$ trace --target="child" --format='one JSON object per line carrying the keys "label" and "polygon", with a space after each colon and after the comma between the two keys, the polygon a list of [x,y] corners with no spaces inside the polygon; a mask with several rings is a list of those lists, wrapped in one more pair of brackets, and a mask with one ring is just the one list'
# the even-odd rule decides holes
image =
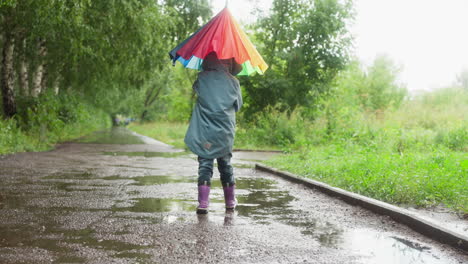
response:
{"label": "child", "polygon": [[199,168],[198,171],[198,198],[199,204],[197,208],[197,214],[205,214],[208,212],[210,185],[213,172],[213,167],[214,159],[217,159],[218,167],[224,192],[226,209],[231,210],[235,208],[236,204],[235,193],[235,182],[231,163],[232,151],[236,125],[235,114],[241,107],[243,102],[239,82],[234,76],[242,70],[241,65],[235,63],[234,59],[224,60],[219,60],[215,52],[211,52],[205,58],[202,65],[202,71],[193,85],[193,88],[197,94],[197,102],[192,114],[189,127],[185,137],[185,142],[191,151],[198,155]]}

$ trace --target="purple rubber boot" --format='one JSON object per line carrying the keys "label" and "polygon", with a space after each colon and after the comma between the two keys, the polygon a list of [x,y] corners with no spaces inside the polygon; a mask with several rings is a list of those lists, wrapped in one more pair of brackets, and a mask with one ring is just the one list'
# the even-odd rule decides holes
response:
{"label": "purple rubber boot", "polygon": [[198,188],[198,199],[199,205],[197,208],[197,214],[207,214],[208,212],[209,199],[210,187],[209,185],[199,185]]}
{"label": "purple rubber boot", "polygon": [[226,209],[229,210],[233,210],[236,206],[237,200],[236,202],[235,193],[235,186],[234,184],[230,186],[229,185],[224,187],[223,188],[225,200]]}

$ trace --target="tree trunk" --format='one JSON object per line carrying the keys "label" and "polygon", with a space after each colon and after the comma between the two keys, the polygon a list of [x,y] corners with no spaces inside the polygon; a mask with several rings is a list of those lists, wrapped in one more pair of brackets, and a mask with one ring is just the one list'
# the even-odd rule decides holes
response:
{"label": "tree trunk", "polygon": [[44,83],[45,71],[45,67],[44,56],[45,58],[47,52],[45,44],[45,40],[41,40],[38,45],[39,53],[40,60],[42,61],[37,68],[36,71],[33,82],[33,85],[31,93],[32,96],[37,97],[42,91],[42,86]]}
{"label": "tree trunk", "polygon": [[5,35],[3,50],[2,52],[3,56],[1,74],[1,86],[3,98],[3,110],[6,117],[11,117],[17,113],[16,104],[14,94],[14,69],[13,65],[14,45],[14,37],[10,34]]}
{"label": "tree trunk", "polygon": [[40,89],[41,93],[43,93],[45,92],[47,87],[46,88],[48,76],[47,66],[44,62],[43,67],[43,71],[42,78],[40,84],[41,88]]}
{"label": "tree trunk", "polygon": [[29,74],[28,67],[29,69],[29,64],[26,59],[25,51],[26,45],[25,46],[26,41],[24,41],[23,44],[23,53],[21,57],[21,61],[19,78],[20,88],[21,94],[24,96],[29,96],[30,89],[29,88]]}
{"label": "tree trunk", "polygon": [[144,121],[148,112],[146,109],[142,112],[142,113],[140,117],[140,120],[143,121]]}
{"label": "tree trunk", "polygon": [[58,95],[59,91],[59,86],[60,80],[59,82],[59,77],[57,77],[54,82],[53,86],[54,94],[57,95]]}
{"label": "tree trunk", "polygon": [[156,87],[158,86],[154,86],[148,90],[146,96],[146,98],[144,104],[144,110],[141,115],[142,122],[148,113],[148,108],[155,102],[163,88],[162,86]]}

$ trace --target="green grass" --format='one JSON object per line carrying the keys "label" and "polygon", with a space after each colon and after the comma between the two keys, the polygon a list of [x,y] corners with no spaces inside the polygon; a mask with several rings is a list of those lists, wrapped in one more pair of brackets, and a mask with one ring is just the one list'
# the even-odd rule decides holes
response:
{"label": "green grass", "polygon": [[143,123],[132,123],[127,127],[131,130],[143,135],[153,138],[170,145],[174,146],[178,148],[185,148],[184,138],[188,125],[188,124],[180,122],[176,122],[158,121],[159,122]]}
{"label": "green grass", "polygon": [[375,150],[356,145],[329,144],[324,146],[310,146],[308,149],[282,156],[266,162],[268,165],[306,177],[317,180],[357,193],[394,204],[426,207],[443,204],[457,211],[468,213],[468,157],[466,152],[455,152],[445,149],[439,149],[432,152],[412,152],[408,151],[403,155],[392,152]]}
{"label": "green grass", "polygon": [[[156,121],[158,122],[142,123],[133,123],[128,126],[129,129],[141,134],[158,140],[170,145],[172,145],[178,148],[186,148],[184,141],[185,134],[189,124],[178,122]],[[266,143],[264,144],[249,137],[249,131],[238,127],[236,134],[234,148],[239,149],[262,150],[279,150],[280,148],[271,144]]]}

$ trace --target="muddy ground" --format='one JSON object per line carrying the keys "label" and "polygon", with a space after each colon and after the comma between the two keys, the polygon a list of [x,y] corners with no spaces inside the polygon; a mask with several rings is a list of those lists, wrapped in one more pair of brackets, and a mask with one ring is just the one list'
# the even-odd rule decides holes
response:
{"label": "muddy ground", "polygon": [[209,215],[195,215],[197,191],[196,183],[197,161],[193,155],[123,129],[93,134],[77,142],[61,144],[55,150],[41,153],[21,153],[0,158],[0,263],[261,263],[468,263],[468,256],[420,235],[386,217],[377,216],[359,207],[354,207],[336,199],[267,174],[254,171],[252,160],[261,160],[272,154],[234,152],[234,159],[239,205],[234,213],[225,212],[219,174],[214,175]]}

